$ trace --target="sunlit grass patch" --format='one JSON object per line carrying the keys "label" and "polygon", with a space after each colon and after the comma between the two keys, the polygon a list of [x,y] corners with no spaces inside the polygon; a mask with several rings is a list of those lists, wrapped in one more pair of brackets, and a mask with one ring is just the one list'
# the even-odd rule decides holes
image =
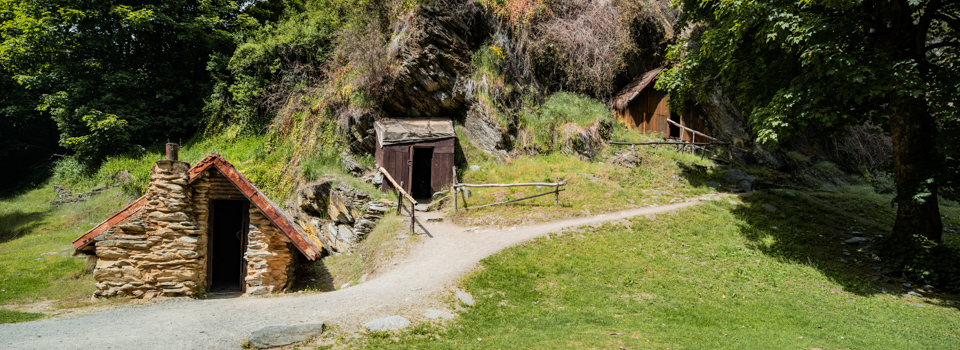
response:
{"label": "sunlit grass patch", "polygon": [[[652,205],[659,205],[684,201],[692,197],[715,192],[705,181],[718,179],[723,175],[712,169],[711,162],[695,155],[681,153],[669,148],[637,148],[636,152],[644,160],[638,168],[628,168],[609,163],[609,158],[617,151],[605,150],[605,156],[593,161],[559,153],[533,157],[524,156],[502,161],[491,159],[470,163],[479,166],[479,170],[465,170],[460,182],[478,184],[536,182],[565,182],[558,204],[554,195],[548,195],[504,205],[462,211],[454,218],[460,224],[512,225],[553,220],[559,218],[594,215],[606,212]],[[466,203],[467,208],[503,201],[521,198],[554,190],[554,187],[514,187],[510,188],[471,188]],[[464,200],[462,195],[458,200],[460,207],[464,208]]]}
{"label": "sunlit grass patch", "polygon": [[[759,192],[733,204],[726,200],[712,201],[674,213],[631,219],[629,226],[614,224],[551,235],[506,250],[481,261],[482,268],[463,280],[462,285],[478,301],[445,329],[432,330],[433,334],[414,336],[400,333],[398,340],[365,338],[356,346],[427,349],[552,348],[588,348],[729,348],[762,349],[779,348],[864,349],[949,348],[959,343],[960,311],[946,301],[957,297],[943,294],[920,298],[887,292],[869,278],[872,269],[853,265],[854,259],[866,257],[851,249],[852,257],[840,254],[845,248],[838,239],[847,235],[852,224],[869,236],[888,225],[884,203],[866,201],[864,219],[855,225],[850,219],[860,214],[834,211],[832,205],[850,203],[858,197],[842,193],[807,193],[792,191]],[[850,265],[839,262],[841,256],[851,260]]]}
{"label": "sunlit grass patch", "polygon": [[20,304],[48,300],[61,301],[73,298],[89,298],[93,291],[95,282],[91,276],[81,273],[86,261],[84,256],[72,256],[73,250],[72,241],[133,199],[118,189],[111,189],[82,202],[53,206],[49,202],[57,198],[51,186],[46,186],[0,201],[0,225],[3,229],[0,240],[0,304]]}

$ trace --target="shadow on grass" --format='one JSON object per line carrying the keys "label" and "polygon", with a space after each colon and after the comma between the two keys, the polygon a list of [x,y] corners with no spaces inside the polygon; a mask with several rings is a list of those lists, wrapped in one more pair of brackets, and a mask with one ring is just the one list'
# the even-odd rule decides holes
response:
{"label": "shadow on grass", "polygon": [[297,265],[293,283],[288,292],[309,291],[315,291],[328,292],[336,290],[334,283],[334,278],[326,266],[323,259],[326,255],[315,261],[309,261],[298,254],[299,258],[295,263]]}
{"label": "shadow on grass", "polygon": [[[874,196],[838,191],[808,191],[773,189],[758,191],[740,195],[743,203],[730,211],[743,222],[738,229],[748,241],[749,247],[782,261],[814,267],[849,293],[865,296],[883,293],[902,295],[921,286],[904,287],[904,283],[915,283],[904,279],[901,273],[886,266],[876,251],[875,242],[890,232],[896,215],[888,200]],[[694,186],[706,186],[705,181],[716,181],[722,183],[722,170],[718,171],[684,167],[683,176]],[[927,297],[939,300],[945,306],[960,308],[958,304],[949,300],[956,299],[956,295],[924,293]],[[865,243],[844,243],[855,237],[867,238]]]}
{"label": "shadow on grass", "polygon": [[[743,221],[739,229],[743,236],[749,240],[752,248],[783,261],[814,267],[849,293],[866,296],[883,293],[897,295],[903,295],[912,290],[925,288],[916,283],[902,278],[902,273],[887,266],[877,252],[874,243],[891,231],[894,215],[888,202],[854,194],[838,192],[804,192],[785,190],[770,190],[741,195],[743,203],[731,212]],[[940,301],[932,302],[941,306],[960,308],[958,304],[952,301],[957,296],[948,294],[936,294],[924,289],[923,296]],[[844,243],[855,237],[862,237],[868,240],[861,243]]]}
{"label": "shadow on grass", "polygon": [[48,211],[25,213],[19,210],[8,213],[0,214],[0,243],[4,243],[18,238],[27,235],[39,226],[41,222],[49,213]]}

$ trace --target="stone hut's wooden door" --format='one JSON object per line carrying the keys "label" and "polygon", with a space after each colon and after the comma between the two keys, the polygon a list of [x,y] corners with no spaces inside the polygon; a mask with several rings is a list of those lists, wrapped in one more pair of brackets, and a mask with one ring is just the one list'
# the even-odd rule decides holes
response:
{"label": "stone hut's wooden door", "polygon": [[211,169],[208,174],[210,183],[209,194],[209,211],[207,243],[207,273],[206,290],[210,292],[225,291],[234,291],[246,292],[246,285],[245,280],[247,269],[247,263],[244,255],[248,244],[249,217],[250,203],[242,193],[229,179],[216,169]]}

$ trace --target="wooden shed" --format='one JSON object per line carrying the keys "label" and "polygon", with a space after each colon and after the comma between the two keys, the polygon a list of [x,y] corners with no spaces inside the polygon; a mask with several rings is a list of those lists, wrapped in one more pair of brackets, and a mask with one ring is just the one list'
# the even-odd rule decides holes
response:
{"label": "wooden shed", "polygon": [[[456,136],[454,130],[452,120],[443,118],[409,119],[393,119],[385,118],[375,123],[376,136],[376,159],[377,165],[387,170],[398,184],[415,198],[430,198],[433,194],[449,187],[453,180],[454,154]],[[387,191],[392,188],[388,181],[384,181],[380,190]]]}
{"label": "wooden shed", "polygon": [[676,138],[691,142],[693,134],[689,133],[682,133],[679,127],[673,125],[666,120],[671,120],[681,125],[700,132],[704,132],[704,128],[701,118],[703,114],[698,106],[691,104],[685,105],[681,111],[672,111],[669,105],[670,95],[666,92],[655,89],[654,84],[663,68],[658,68],[645,73],[633,81],[615,95],[610,104],[618,121],[631,129],[635,129],[647,134],[657,134],[661,137],[668,138]]}
{"label": "wooden shed", "polygon": [[311,261],[320,257],[320,250],[286,213],[266,197],[224,158],[217,154],[211,154],[191,168],[188,163],[178,161],[168,150],[168,159],[157,161],[152,169],[149,187],[144,195],[72,242],[78,254],[86,254],[97,259],[93,277],[98,281],[95,296],[123,295],[138,298],[150,298],[160,296],[191,296],[213,291],[235,291],[250,294],[262,294],[281,291],[291,284],[294,254],[301,254]]}

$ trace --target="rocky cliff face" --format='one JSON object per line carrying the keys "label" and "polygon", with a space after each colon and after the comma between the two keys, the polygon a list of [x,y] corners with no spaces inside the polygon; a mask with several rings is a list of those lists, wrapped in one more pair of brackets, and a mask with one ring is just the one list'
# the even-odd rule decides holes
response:
{"label": "rocky cliff face", "polygon": [[387,50],[388,54],[396,64],[394,72],[384,88],[382,110],[391,117],[450,117],[464,112],[464,94],[454,89],[458,76],[469,70],[472,52],[487,35],[486,23],[480,10],[472,1],[458,4],[441,4],[431,7],[421,7],[405,19],[399,21]]}

